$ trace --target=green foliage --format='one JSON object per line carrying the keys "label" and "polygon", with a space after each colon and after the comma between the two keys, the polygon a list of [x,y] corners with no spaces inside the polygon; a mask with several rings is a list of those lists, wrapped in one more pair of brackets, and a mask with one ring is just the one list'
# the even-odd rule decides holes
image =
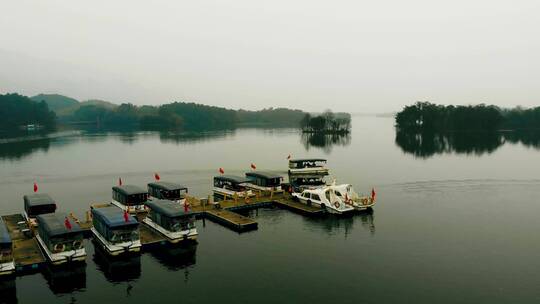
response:
{"label": "green foliage", "polygon": [[77,106],[80,102],[78,100],[65,96],[57,94],[40,94],[29,98],[37,102],[45,101],[51,111],[57,112],[66,108]]}
{"label": "green foliage", "polygon": [[351,120],[350,116],[341,115],[337,117],[332,112],[328,110],[321,115],[312,117],[310,114],[305,114],[303,118],[300,121],[300,126],[303,132],[308,133],[317,133],[340,134],[345,134],[350,132],[351,124]]}
{"label": "green foliage", "polygon": [[36,102],[25,96],[17,94],[6,94],[4,95],[0,95],[0,117],[3,117],[0,121],[0,130],[13,130],[30,124],[39,125],[46,129],[51,129],[55,127],[55,121],[56,117],[54,112],[50,111],[46,102],[44,101]]}

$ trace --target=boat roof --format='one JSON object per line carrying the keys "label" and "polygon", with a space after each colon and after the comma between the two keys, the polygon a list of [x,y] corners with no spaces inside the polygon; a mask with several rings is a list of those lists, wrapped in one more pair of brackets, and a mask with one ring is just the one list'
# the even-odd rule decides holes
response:
{"label": "boat roof", "polygon": [[249,182],[249,180],[245,177],[238,176],[232,175],[220,175],[218,176],[214,176],[214,180],[220,180],[229,181],[233,183],[237,183],[237,184]]}
{"label": "boat roof", "polygon": [[184,206],[178,203],[173,202],[169,200],[152,200],[145,203],[152,211],[162,214],[168,217],[178,217],[191,214],[193,213],[189,211],[185,212]]}
{"label": "boat roof", "polygon": [[302,159],[292,159],[288,161],[294,163],[303,162],[324,162],[328,161],[326,159],[318,158],[306,158]]}
{"label": "boat roof", "polygon": [[70,220],[71,228],[72,229],[68,229],[65,224],[66,214],[61,212],[59,213],[54,213],[38,215],[37,218],[38,223],[42,230],[46,232],[50,237],[58,236],[75,233],[82,232],[81,226],[72,219]]}
{"label": "boat roof", "polygon": [[249,172],[245,173],[247,177],[248,176],[257,177],[265,179],[272,179],[281,178],[283,177],[274,173],[266,172],[255,171],[257,172]]}
{"label": "boat roof", "polygon": [[143,194],[147,194],[147,191],[137,186],[133,185],[123,185],[121,186],[116,186],[112,187],[113,190],[128,196],[130,195]]}
{"label": "boat roof", "polygon": [[148,183],[148,186],[154,188],[155,188],[167,191],[180,190],[187,190],[188,188],[182,185],[175,183],[168,182],[164,181],[160,181],[156,182]]}
{"label": "boat roof", "polygon": [[0,244],[10,244],[12,243],[10,235],[6,225],[3,219],[0,216]]}
{"label": "boat roof", "polygon": [[116,206],[97,208],[92,209],[92,213],[94,217],[98,217],[102,222],[110,228],[114,228],[126,226],[133,226],[131,225],[138,226],[138,221],[134,217],[128,214],[128,221],[126,222],[124,218],[124,211]]}
{"label": "boat roof", "polygon": [[25,207],[31,207],[47,205],[53,205],[56,203],[55,202],[48,194],[44,193],[37,193],[28,195],[23,196],[24,200]]}

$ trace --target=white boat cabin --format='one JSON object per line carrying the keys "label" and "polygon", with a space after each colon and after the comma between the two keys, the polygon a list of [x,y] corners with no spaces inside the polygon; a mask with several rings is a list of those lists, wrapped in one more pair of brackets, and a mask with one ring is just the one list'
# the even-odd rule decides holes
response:
{"label": "white boat cabin", "polygon": [[83,240],[84,240],[83,232],[79,224],[74,221],[69,219],[65,213],[51,213],[37,216],[38,228],[36,235],[37,240],[48,261],[55,265],[71,262],[84,262],[86,258],[86,253]]}
{"label": "white boat cabin", "polygon": [[170,243],[178,243],[182,241],[196,240],[198,234],[194,223],[195,219],[195,215],[186,208],[186,206],[167,200],[152,200],[145,203],[149,209],[149,213],[143,222],[161,234],[165,236]]}
{"label": "white boat cabin", "polygon": [[321,188],[313,189],[308,189],[301,192],[292,194],[295,199],[308,205],[313,205],[318,206],[330,213],[337,214],[341,214],[350,212],[355,210],[353,207],[345,203],[330,187],[326,186]]}
{"label": "white boat cabin", "polygon": [[331,185],[330,188],[334,190],[335,194],[341,198],[344,202],[352,206],[357,210],[364,210],[372,208],[375,205],[376,201],[374,196],[361,196],[355,192],[353,187],[349,184],[342,184],[338,185]]}
{"label": "white boat cabin", "polygon": [[327,160],[320,158],[314,158],[312,159],[293,159],[289,160],[289,169],[288,173],[291,175],[298,174],[307,174],[328,175],[330,171],[326,167]]}

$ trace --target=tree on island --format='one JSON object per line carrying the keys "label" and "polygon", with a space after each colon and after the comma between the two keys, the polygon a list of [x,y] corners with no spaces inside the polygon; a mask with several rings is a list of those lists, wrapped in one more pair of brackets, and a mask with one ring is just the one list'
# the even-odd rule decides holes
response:
{"label": "tree on island", "polygon": [[350,133],[351,123],[350,116],[338,117],[332,113],[329,109],[321,115],[316,116],[312,116],[308,113],[304,115],[303,119],[299,122],[303,133],[315,133],[338,134],[345,134]]}

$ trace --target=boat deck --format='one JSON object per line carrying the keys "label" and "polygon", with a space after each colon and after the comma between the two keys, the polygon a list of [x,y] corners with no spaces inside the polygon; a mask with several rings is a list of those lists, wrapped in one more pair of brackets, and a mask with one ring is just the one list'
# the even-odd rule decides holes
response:
{"label": "boat deck", "polygon": [[17,272],[37,269],[46,261],[36,240],[30,230],[26,235],[21,229],[28,228],[26,225],[19,227],[19,222],[24,222],[24,217],[20,214],[15,214],[11,215],[3,216],[5,222],[13,243],[13,255]]}
{"label": "boat deck", "polygon": [[319,207],[311,206],[298,202],[292,200],[287,198],[283,198],[281,199],[277,199],[273,201],[276,205],[301,213],[309,215],[319,215],[323,213],[323,210]]}

